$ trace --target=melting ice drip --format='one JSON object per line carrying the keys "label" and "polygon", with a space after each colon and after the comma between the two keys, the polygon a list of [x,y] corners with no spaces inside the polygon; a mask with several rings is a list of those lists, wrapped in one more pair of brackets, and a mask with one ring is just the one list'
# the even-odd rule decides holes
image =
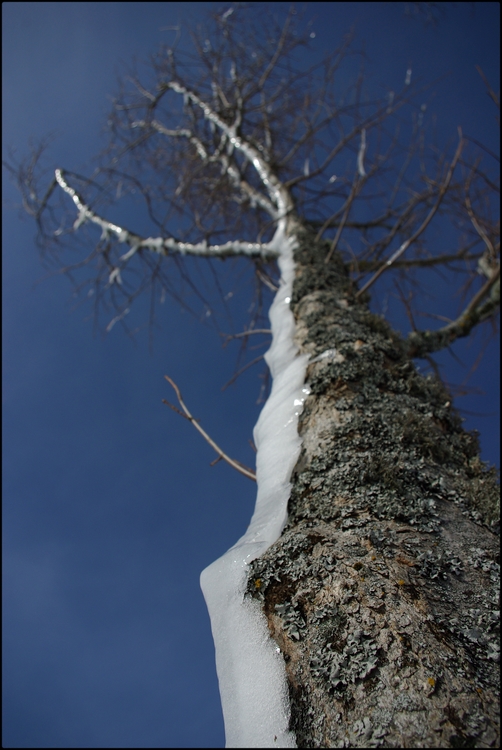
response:
{"label": "melting ice drip", "polygon": [[293,341],[295,322],[289,306],[294,278],[293,241],[278,230],[273,242],[278,244],[281,283],[269,313],[273,337],[272,345],[265,357],[273,378],[272,390],[254,429],[254,440],[257,447],[257,498],[254,513],[247,531],[230,550],[204,570],[201,575],[201,586],[209,611],[216,653],[216,663],[225,725],[226,747],[296,747],[295,736],[288,729],[290,710],[284,661],[276,645],[270,637],[266,620],[259,603],[244,597],[248,564],[261,555],[278,539],[286,523],[291,474],[299,455],[301,443],[297,430],[298,415],[308,391],[304,384],[308,355],[299,356]]}

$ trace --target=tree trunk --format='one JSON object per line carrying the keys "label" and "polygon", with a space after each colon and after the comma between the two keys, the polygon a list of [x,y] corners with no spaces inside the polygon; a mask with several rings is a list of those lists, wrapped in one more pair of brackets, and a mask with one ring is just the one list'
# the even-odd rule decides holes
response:
{"label": "tree trunk", "polygon": [[285,659],[291,702],[291,724],[299,747],[491,747],[498,744],[498,538],[495,532],[498,492],[495,472],[480,462],[476,435],[465,432],[443,386],[432,378],[419,375],[407,354],[405,342],[379,317],[369,312],[366,302],[355,301],[353,287],[340,259],[324,262],[330,245],[306,231],[295,254],[297,267],[291,307],[297,320],[296,342],[301,353],[312,355],[306,378],[311,391],[298,423],[303,447],[293,474],[288,523],[279,540],[250,565],[248,593],[262,600],[269,628]]}

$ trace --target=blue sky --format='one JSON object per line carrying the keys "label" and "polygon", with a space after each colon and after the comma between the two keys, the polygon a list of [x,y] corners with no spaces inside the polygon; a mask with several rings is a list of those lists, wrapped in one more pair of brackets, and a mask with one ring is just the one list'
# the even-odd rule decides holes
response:
{"label": "blue sky", "polygon": [[[33,240],[34,225],[19,218],[15,188],[5,180],[3,215],[3,464],[4,486],[3,546],[4,560],[3,746],[12,747],[223,747],[224,736],[209,621],[198,583],[200,571],[230,547],[245,530],[254,506],[255,485],[223,464],[209,466],[215,455],[188,423],[163,406],[161,398],[174,399],[162,375],[169,374],[178,383],[191,410],[218,443],[246,464],[254,463],[249,441],[259,413],[259,367],[248,370],[230,389],[220,390],[234,373],[236,349],[224,348],[214,329],[193,319],[168,298],[160,310],[153,355],[149,353],[147,332],[139,333],[134,345],[117,325],[107,337],[94,336],[89,308],[75,307],[68,281],[59,275],[35,285],[44,274]],[[133,56],[146,57],[173,33],[164,29],[219,3],[25,3],[3,3],[3,143],[24,152],[29,138],[59,132],[49,154],[58,166],[79,169],[101,148],[99,136],[121,66]],[[306,17],[314,17],[316,50],[330,50],[352,26],[365,50],[376,92],[403,81],[407,67],[426,82],[452,71],[437,84],[433,107],[440,137],[455,137],[457,125],[494,149],[498,141],[494,113],[474,66],[480,64],[496,90],[499,85],[499,6],[495,3],[447,4],[436,28],[404,16],[405,3],[308,3]],[[457,399],[468,429],[480,430],[483,459],[498,464],[498,343],[492,339],[468,386],[483,391]],[[444,353],[445,372],[450,380],[459,384],[468,372]],[[237,273],[245,272],[245,261],[223,275],[224,291],[238,289]],[[236,295],[235,330],[245,318],[246,294]],[[462,360],[476,359],[467,343],[459,342],[454,351]],[[148,300],[139,303],[139,315],[148,313]]]}

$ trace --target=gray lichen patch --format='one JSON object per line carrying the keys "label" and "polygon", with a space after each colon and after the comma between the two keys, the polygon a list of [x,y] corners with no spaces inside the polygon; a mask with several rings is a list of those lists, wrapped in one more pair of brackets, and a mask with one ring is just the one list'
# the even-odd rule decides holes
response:
{"label": "gray lichen patch", "polygon": [[[313,524],[301,521],[249,567],[248,594],[262,599],[271,632],[284,656],[293,710],[293,725],[299,747],[361,747],[448,746],[460,741],[475,746],[490,746],[491,727],[496,718],[498,621],[497,548],[492,533],[468,520],[454,505],[440,505],[441,528],[449,529],[443,540],[394,521],[370,521],[365,528],[342,529],[337,522]],[[467,710],[480,718],[476,727],[466,724],[463,731],[450,718]],[[356,725],[366,729],[358,734],[350,729]],[[473,546],[474,539],[482,539],[482,547]],[[435,561],[433,571],[425,561]],[[409,722],[404,722],[404,714],[410,713]]]}
{"label": "gray lichen patch", "polygon": [[369,312],[365,305],[354,303],[350,281],[337,259],[326,271],[325,246],[305,241],[295,253],[299,271],[293,292],[292,307],[297,323],[297,342],[301,350],[312,355],[306,379],[311,392],[305,403],[298,428],[303,440],[303,450],[296,468],[289,510],[291,524],[302,518],[330,520],[339,513],[335,498],[343,498],[345,510],[358,514],[369,505],[380,518],[397,518],[432,530],[436,528],[434,504],[438,498],[459,503],[476,520],[490,524],[496,523],[499,512],[499,491],[496,474],[480,461],[477,435],[462,430],[462,423],[444,387],[434,378],[421,376],[407,356],[403,342],[385,321]]}

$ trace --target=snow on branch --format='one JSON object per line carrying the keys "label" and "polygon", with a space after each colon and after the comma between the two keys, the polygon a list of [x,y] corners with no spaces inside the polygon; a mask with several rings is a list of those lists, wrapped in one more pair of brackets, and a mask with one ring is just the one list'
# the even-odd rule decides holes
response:
{"label": "snow on branch", "polygon": [[174,130],[169,129],[164,126],[157,120],[153,120],[149,123],[142,120],[133,122],[131,127],[150,127],[160,133],[169,137],[184,137],[195,146],[198,154],[202,161],[208,163],[220,162],[223,167],[223,171],[228,174],[232,181],[250,200],[252,204],[256,204],[263,208],[272,218],[276,218],[277,214],[276,209],[269,199],[254,188],[246,181],[242,179],[237,169],[231,164],[227,154],[224,149],[228,139],[225,135],[214,154],[210,155],[201,140],[196,136],[188,128],[182,128]]}
{"label": "snow on branch", "polygon": [[192,91],[176,81],[172,81],[164,84],[165,87],[183,95],[196,105],[201,108],[206,118],[227,135],[231,145],[245,156],[254,167],[275,208],[275,218],[284,221],[293,210],[294,205],[289,192],[276,176],[258,149],[236,133],[236,125],[227,125],[211,107]]}
{"label": "snow on branch", "polygon": [[149,123],[143,120],[132,122],[131,128],[145,128],[150,127],[169,137],[185,137],[194,145],[199,155],[203,161],[214,161],[215,157],[209,157],[206,149],[200,140],[189,130],[185,128],[180,128],[175,130],[169,129],[164,126],[157,120],[153,120]]}
{"label": "snow on branch", "polygon": [[195,243],[180,242],[172,238],[153,237],[143,238],[127,229],[102,218],[91,209],[76,190],[70,186],[64,176],[63,170],[56,168],[55,173],[56,181],[65,192],[71,196],[78,210],[78,217],[74,224],[75,230],[87,220],[102,228],[102,238],[112,234],[116,235],[119,241],[130,245],[130,250],[120,257],[121,262],[125,263],[142,248],[166,256],[169,252],[209,257],[225,257],[235,255],[244,255],[269,259],[278,257],[279,251],[273,240],[268,243],[249,242],[237,240],[229,241],[223,244],[208,245],[206,241]]}

